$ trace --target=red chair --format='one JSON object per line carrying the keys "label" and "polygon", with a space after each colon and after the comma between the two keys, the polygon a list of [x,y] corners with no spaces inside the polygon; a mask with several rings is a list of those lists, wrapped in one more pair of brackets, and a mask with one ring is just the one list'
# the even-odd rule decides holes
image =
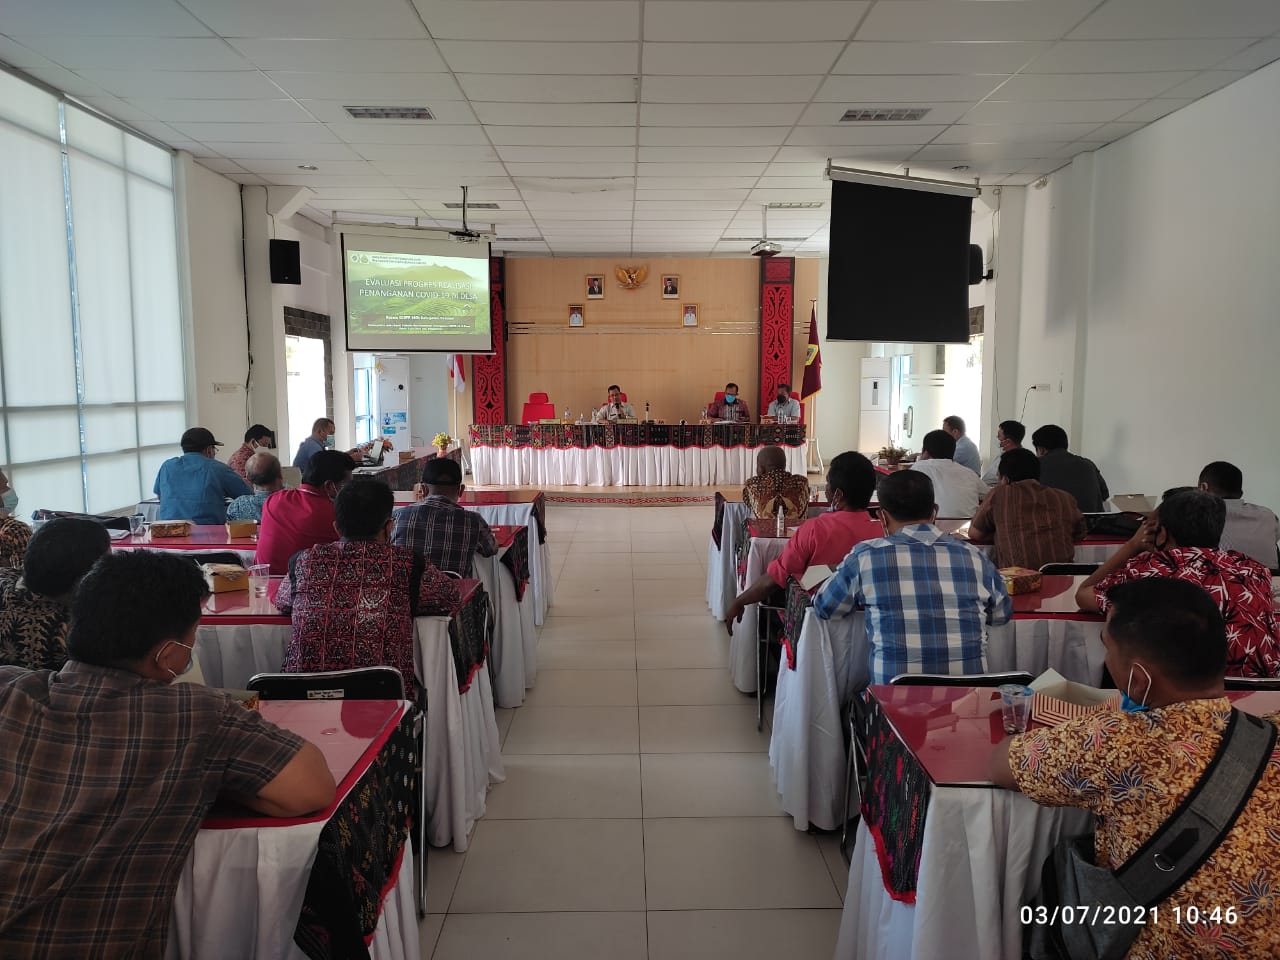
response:
{"label": "red chair", "polygon": [[548,394],[544,392],[530,393],[527,403],[523,404],[522,419],[522,424],[536,423],[543,419],[554,419],[556,416],[554,404],[549,402]]}

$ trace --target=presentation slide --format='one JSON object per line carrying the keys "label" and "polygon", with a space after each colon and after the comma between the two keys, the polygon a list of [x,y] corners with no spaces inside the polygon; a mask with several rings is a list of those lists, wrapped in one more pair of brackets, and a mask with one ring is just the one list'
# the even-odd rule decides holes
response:
{"label": "presentation slide", "polygon": [[449,241],[343,234],[343,247],[347,345],[350,351],[486,352],[492,349],[489,280],[488,243],[460,244]]}

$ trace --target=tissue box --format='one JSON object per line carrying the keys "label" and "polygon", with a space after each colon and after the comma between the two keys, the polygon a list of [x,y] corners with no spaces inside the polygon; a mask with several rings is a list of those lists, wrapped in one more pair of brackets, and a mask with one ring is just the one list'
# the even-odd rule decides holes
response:
{"label": "tissue box", "polygon": [[201,565],[210,592],[216,594],[249,590],[249,575],[246,569],[238,565],[210,563]]}
{"label": "tissue box", "polygon": [[152,521],[149,526],[150,535],[153,539],[160,538],[172,538],[189,536],[193,523],[188,520],[169,520],[165,521]]}
{"label": "tissue box", "polygon": [[1009,594],[1015,595],[1040,591],[1042,584],[1042,576],[1038,571],[1021,567],[1006,567],[999,570]]}
{"label": "tissue box", "polygon": [[1118,690],[1103,690],[1067,680],[1055,671],[1049,670],[1034,681],[1031,713],[1033,720],[1049,725],[1055,725],[1107,709],[1119,709],[1122,698]]}
{"label": "tissue box", "polygon": [[225,523],[228,538],[232,539],[239,538],[245,538],[254,536],[257,532],[258,522],[253,520],[232,520]]}
{"label": "tissue box", "polygon": [[398,463],[401,464],[411,462],[415,459],[415,455],[413,451],[400,451],[398,454]]}

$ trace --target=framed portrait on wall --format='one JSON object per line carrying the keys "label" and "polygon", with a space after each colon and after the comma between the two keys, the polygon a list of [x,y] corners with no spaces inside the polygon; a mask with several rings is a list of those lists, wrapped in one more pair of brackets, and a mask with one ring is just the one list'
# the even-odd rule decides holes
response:
{"label": "framed portrait on wall", "polygon": [[662,275],[662,299],[678,299],[680,295],[680,279],[678,275]]}
{"label": "framed portrait on wall", "polygon": [[584,327],[584,320],[585,310],[583,305],[575,304],[568,305],[568,319],[570,327]]}
{"label": "framed portrait on wall", "polygon": [[588,275],[586,278],[586,299],[604,299],[604,279],[603,275]]}
{"label": "framed portrait on wall", "polygon": [[682,325],[685,327],[696,327],[698,324],[698,304],[686,303],[682,305]]}

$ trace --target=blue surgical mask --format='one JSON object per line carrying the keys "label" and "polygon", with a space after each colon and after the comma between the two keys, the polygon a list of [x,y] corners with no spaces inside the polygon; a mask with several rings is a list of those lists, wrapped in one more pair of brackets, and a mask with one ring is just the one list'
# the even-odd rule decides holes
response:
{"label": "blue surgical mask", "polygon": [[726,403],[731,404],[736,401],[736,397],[734,394],[726,393],[724,399]]}
{"label": "blue surgical mask", "polygon": [[330,435],[325,438],[323,446],[327,449],[333,449],[335,445],[335,440],[334,435]]}
{"label": "blue surgical mask", "polygon": [[[1151,680],[1149,672],[1139,664],[1135,663],[1131,667],[1126,689],[1122,694],[1121,709],[1126,712],[1143,712],[1147,710],[1146,700],[1150,690]],[[1147,691],[1144,695],[1141,702],[1134,701],[1130,695],[1134,668],[1139,669],[1147,676],[1148,684]]]}
{"label": "blue surgical mask", "polygon": [[11,514],[15,513],[19,502],[19,498],[15,490],[11,488],[4,493],[0,502],[2,502],[3,508]]}

